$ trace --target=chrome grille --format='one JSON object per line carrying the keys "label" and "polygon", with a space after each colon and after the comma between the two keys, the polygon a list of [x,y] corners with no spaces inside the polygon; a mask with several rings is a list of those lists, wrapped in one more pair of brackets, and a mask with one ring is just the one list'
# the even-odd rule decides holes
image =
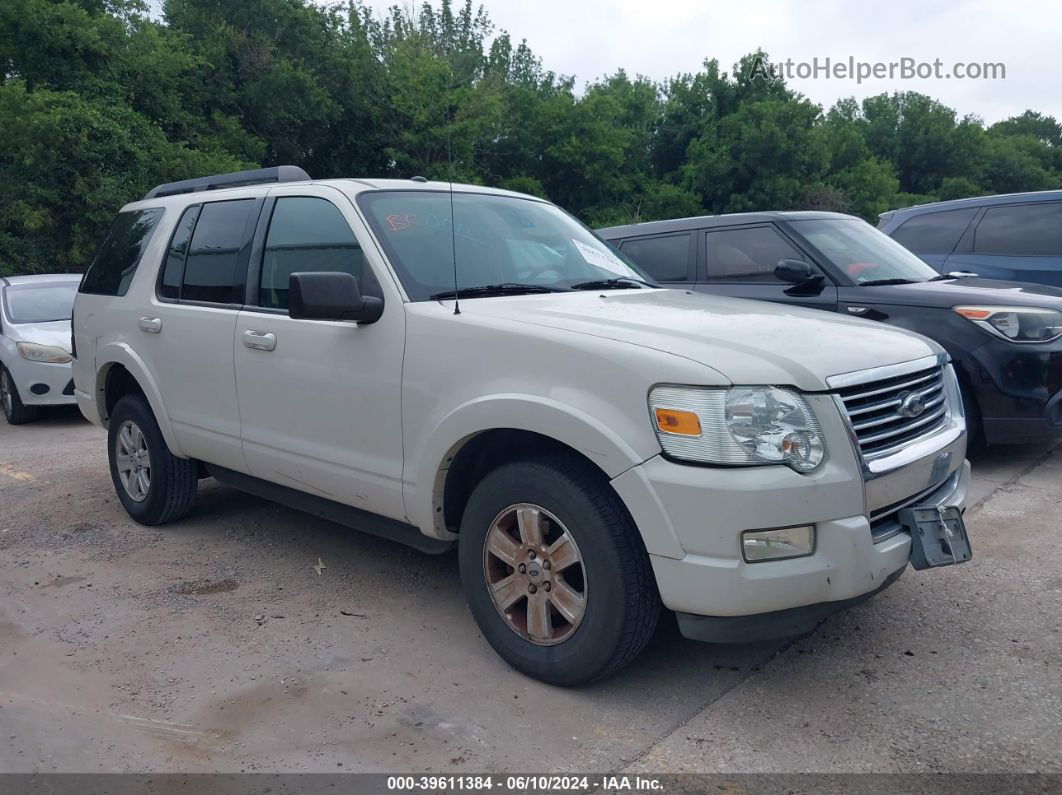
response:
{"label": "chrome grille", "polygon": [[[942,367],[934,367],[906,374],[844,387],[838,391],[852,425],[864,458],[871,458],[888,453],[924,436],[934,433],[947,421],[948,404]],[[923,403],[922,411],[914,417],[902,411],[905,401],[919,400],[918,395]]]}

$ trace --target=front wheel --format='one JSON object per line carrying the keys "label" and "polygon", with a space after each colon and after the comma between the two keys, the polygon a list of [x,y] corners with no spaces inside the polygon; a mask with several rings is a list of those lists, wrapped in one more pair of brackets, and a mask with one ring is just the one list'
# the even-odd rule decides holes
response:
{"label": "front wheel", "polygon": [[198,481],[198,465],[196,461],[176,457],[169,450],[149,406],[143,398],[131,395],[120,399],[111,413],[108,429],[108,444],[110,471],[117,495],[131,517],[142,524],[154,525],[176,520],[188,513],[196,493]]}
{"label": "front wheel", "polygon": [[31,422],[37,419],[38,411],[36,406],[26,406],[22,401],[10,373],[4,367],[0,365],[0,403],[6,420],[11,426]]}
{"label": "front wheel", "polygon": [[648,556],[633,520],[600,471],[575,456],[562,455],[506,464],[490,472],[474,489],[462,518],[459,539],[459,557],[462,582],[468,604],[484,636],[498,654],[519,671],[552,684],[572,686],[603,678],[625,666],[642,650],[653,633],[661,608]]}

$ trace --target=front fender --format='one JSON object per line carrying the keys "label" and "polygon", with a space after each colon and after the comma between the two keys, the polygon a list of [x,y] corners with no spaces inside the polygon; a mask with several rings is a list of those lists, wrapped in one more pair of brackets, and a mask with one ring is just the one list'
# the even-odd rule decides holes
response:
{"label": "front fender", "polygon": [[481,397],[458,406],[444,417],[430,434],[424,444],[406,459],[414,464],[407,472],[405,491],[407,511],[412,521],[427,534],[438,538],[453,539],[455,535],[446,530],[441,517],[441,493],[449,463],[457,452],[469,439],[482,432],[500,429],[512,429],[533,432],[560,442],[578,451],[599,466],[611,480],[660,451],[647,419],[643,433],[630,437],[642,440],[644,449],[637,449],[615,430],[584,411],[540,396],[521,394],[500,394]]}
{"label": "front fender", "polygon": [[105,394],[108,373],[114,365],[122,365],[137,382],[144,393],[165,441],[171,452],[177,457],[186,457],[177,441],[157,384],[140,356],[125,342],[113,342],[98,348],[96,352],[97,371],[96,382],[96,406],[102,423],[105,427],[108,422]]}

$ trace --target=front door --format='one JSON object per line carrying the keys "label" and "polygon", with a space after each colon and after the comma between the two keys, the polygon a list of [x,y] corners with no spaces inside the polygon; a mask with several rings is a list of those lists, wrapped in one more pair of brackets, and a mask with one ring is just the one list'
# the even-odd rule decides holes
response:
{"label": "front door", "polygon": [[[708,230],[704,234],[702,281],[697,286],[698,291],[735,297],[800,305],[833,311],[837,309],[837,289],[828,276],[824,274],[801,252],[776,229],[770,223],[750,226]],[[779,279],[774,272],[779,262],[785,259],[793,259],[808,262],[823,278],[815,284],[797,285]]]}
{"label": "front door", "polygon": [[[404,306],[392,280],[383,277],[383,264],[351,202],[338,190],[323,186],[274,187],[263,211],[252,253],[247,305],[237,318],[234,351],[244,454],[252,476],[400,520],[405,516],[402,498],[401,374],[404,343]],[[382,319],[366,326],[350,322],[293,319],[288,316],[288,279],[293,272],[345,271],[355,275],[364,294],[381,296],[385,303]]]}

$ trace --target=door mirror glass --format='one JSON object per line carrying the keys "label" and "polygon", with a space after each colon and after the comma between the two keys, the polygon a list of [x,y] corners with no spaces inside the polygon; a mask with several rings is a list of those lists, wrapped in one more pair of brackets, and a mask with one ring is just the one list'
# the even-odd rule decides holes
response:
{"label": "door mirror glass", "polygon": [[382,299],[374,296],[363,296],[354,275],[344,272],[303,272],[290,274],[288,289],[289,316],[296,319],[351,321],[366,324],[375,322],[382,316],[384,304]]}
{"label": "door mirror glass", "polygon": [[806,261],[794,259],[781,259],[774,270],[775,276],[780,280],[795,284],[804,284],[812,281],[821,280],[821,276],[815,272]]}

